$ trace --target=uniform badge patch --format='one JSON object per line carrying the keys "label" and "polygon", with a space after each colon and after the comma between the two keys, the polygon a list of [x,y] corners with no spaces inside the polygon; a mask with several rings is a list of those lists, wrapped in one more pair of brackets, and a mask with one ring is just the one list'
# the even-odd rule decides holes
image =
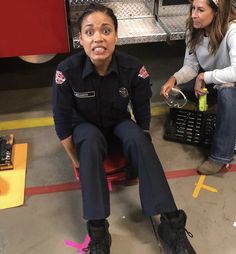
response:
{"label": "uniform badge patch", "polygon": [[139,71],[139,72],[138,76],[144,79],[145,79],[150,76],[149,75],[149,74],[144,66],[142,66],[142,67]]}
{"label": "uniform badge patch", "polygon": [[121,87],[119,90],[120,97],[121,96],[125,98],[128,97],[129,94],[128,91],[125,87]]}
{"label": "uniform badge patch", "polygon": [[56,84],[63,84],[66,80],[66,79],[62,72],[57,70],[56,72],[55,79]]}

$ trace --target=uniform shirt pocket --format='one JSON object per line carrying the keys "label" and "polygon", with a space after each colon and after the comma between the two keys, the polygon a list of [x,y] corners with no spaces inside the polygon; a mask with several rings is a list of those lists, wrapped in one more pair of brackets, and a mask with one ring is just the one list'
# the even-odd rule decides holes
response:
{"label": "uniform shirt pocket", "polygon": [[75,92],[74,90],[74,94],[76,98],[76,102],[79,109],[80,110],[83,112],[93,110],[97,109],[96,108],[96,96],[95,91],[76,92]]}

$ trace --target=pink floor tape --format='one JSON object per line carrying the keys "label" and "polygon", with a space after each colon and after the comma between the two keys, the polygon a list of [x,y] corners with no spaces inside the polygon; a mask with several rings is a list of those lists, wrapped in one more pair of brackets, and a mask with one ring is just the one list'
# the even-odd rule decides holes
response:
{"label": "pink floor tape", "polygon": [[83,254],[85,253],[84,250],[88,245],[89,241],[90,243],[90,238],[88,234],[87,234],[85,238],[83,243],[79,243],[73,242],[69,240],[64,240],[64,244],[70,247],[75,248],[79,251],[79,254]]}
{"label": "pink floor tape", "polygon": [[110,181],[108,181],[108,186],[109,192],[112,192],[112,182]]}

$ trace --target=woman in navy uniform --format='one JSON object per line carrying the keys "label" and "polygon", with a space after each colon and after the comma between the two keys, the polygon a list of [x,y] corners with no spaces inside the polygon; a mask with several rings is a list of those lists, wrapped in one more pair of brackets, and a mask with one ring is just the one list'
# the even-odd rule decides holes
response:
{"label": "woman in navy uniform", "polygon": [[[110,215],[109,191],[105,172],[103,166],[103,162],[107,154],[111,140],[115,137],[121,142],[123,151],[130,164],[139,177],[140,198],[144,214],[148,216],[161,214],[161,223],[158,229],[161,240],[171,249],[173,254],[180,254],[195,253],[185,234],[186,215],[183,210],[178,210],[167,182],[160,162],[151,141],[149,132],[150,122],[150,102],[151,92],[148,72],[140,62],[131,56],[116,51],[115,46],[117,39],[117,19],[111,9],[99,4],[89,4],[79,19],[80,40],[83,50],[60,63],[57,69],[53,86],[53,109],[56,132],[70,158],[79,171],[82,193],[84,218],[87,222],[87,227],[91,240],[88,247],[91,254],[110,254],[111,236],[108,230],[109,224],[106,218]],[[132,119],[127,105],[131,102],[135,123]]]}

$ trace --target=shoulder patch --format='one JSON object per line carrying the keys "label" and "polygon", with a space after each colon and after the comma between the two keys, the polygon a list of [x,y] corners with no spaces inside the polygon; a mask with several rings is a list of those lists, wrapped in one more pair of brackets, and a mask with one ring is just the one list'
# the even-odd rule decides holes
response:
{"label": "shoulder patch", "polygon": [[66,79],[63,73],[62,72],[57,70],[55,76],[55,80],[56,84],[59,84],[57,85],[63,84],[66,80]]}
{"label": "shoulder patch", "polygon": [[150,76],[149,75],[149,74],[144,66],[143,65],[139,71],[139,72],[138,76],[144,79],[145,79]]}

